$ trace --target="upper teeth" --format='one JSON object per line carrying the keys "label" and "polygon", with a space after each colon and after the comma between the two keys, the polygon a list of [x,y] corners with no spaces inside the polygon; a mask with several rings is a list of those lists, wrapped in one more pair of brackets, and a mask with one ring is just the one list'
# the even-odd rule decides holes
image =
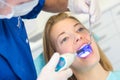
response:
{"label": "upper teeth", "polygon": [[86,44],[85,44],[78,50],[77,54],[78,56],[83,58],[84,57],[88,56],[91,52],[91,48],[90,45]]}
{"label": "upper teeth", "polygon": [[86,52],[79,57],[85,57],[90,54],[90,52]]}

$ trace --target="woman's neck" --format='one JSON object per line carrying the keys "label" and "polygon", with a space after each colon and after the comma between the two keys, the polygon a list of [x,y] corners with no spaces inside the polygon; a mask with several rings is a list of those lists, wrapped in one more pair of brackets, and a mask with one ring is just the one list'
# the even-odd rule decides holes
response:
{"label": "woman's neck", "polygon": [[107,76],[108,76],[109,72],[103,69],[103,67],[99,64],[95,65],[97,66],[93,66],[95,67],[91,69],[88,71],[80,73],[82,72],[77,73],[79,72],[75,72],[75,77],[76,75],[77,80],[106,80]]}

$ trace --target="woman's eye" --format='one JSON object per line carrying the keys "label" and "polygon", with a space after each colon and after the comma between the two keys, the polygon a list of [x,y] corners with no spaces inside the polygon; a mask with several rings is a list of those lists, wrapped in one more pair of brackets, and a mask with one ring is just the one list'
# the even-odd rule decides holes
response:
{"label": "woman's eye", "polygon": [[66,40],[67,42],[67,37],[66,37],[62,39],[61,43],[65,42]]}
{"label": "woman's eye", "polygon": [[84,28],[80,28],[76,31],[79,32],[80,32],[84,30]]}

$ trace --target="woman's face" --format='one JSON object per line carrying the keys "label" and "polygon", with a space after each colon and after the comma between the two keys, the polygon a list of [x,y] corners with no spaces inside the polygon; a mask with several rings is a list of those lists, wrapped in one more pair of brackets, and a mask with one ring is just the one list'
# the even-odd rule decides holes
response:
{"label": "woman's face", "polygon": [[54,46],[55,46],[56,52],[59,52],[61,54],[71,53],[75,54],[75,52],[76,52],[84,45],[89,43],[90,41],[91,43],[90,45],[92,49],[92,53],[91,51],[90,54],[86,55],[84,58],[76,57],[75,61],[74,62],[71,67],[72,68],[78,71],[79,70],[84,70],[88,68],[88,69],[90,68],[99,62],[100,57],[99,55],[97,46],[93,39],[92,37],[91,39],[89,32],[87,30],[82,24],[75,20],[73,19],[67,18],[58,22],[54,25],[53,26],[50,33],[51,40]]}

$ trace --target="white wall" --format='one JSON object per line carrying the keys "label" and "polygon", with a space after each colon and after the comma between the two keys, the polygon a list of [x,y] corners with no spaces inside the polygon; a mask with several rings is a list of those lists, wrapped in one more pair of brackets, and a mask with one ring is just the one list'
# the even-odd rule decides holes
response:
{"label": "white wall", "polygon": [[[116,69],[120,69],[120,62],[119,64],[120,58],[119,59],[120,53],[120,25],[119,27],[120,19],[120,0],[99,0],[100,4],[100,6],[102,13],[101,19],[92,26],[94,28],[92,29],[95,34],[97,40],[99,44],[102,48],[112,63],[114,68]],[[54,14],[51,13],[41,12],[37,19],[27,21],[25,20],[26,27],[28,35],[29,36],[31,49],[33,53],[33,57],[35,60],[36,56],[38,56],[42,51],[42,40],[41,38],[42,32],[44,28],[44,26],[46,22],[49,17],[50,16]],[[81,21],[83,22],[83,24],[89,27],[88,24],[86,15],[83,16],[79,15],[73,15],[76,17]]]}

